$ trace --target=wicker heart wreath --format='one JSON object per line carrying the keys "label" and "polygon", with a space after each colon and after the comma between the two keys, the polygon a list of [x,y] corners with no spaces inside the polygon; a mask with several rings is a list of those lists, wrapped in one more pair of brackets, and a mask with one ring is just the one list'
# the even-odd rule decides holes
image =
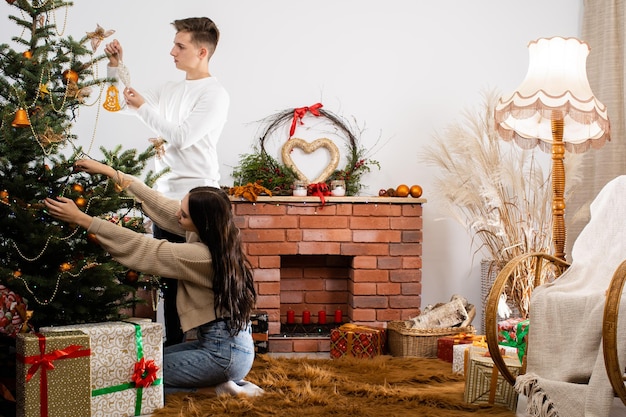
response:
{"label": "wicker heart wreath", "polygon": [[[306,182],[307,184],[312,183],[314,184],[324,182],[330,177],[338,166],[340,157],[338,148],[331,140],[326,138],[318,139],[312,142],[308,142],[302,139],[295,138],[291,138],[282,146],[282,159],[284,164],[294,170],[298,176],[299,179]],[[320,175],[312,181],[308,179],[294,163],[291,157],[291,153],[295,148],[302,149],[305,153],[310,154],[321,148],[325,148],[329,153],[331,158],[329,163]]]}
{"label": "wicker heart wreath", "polygon": [[[321,186],[328,186],[328,182],[335,180],[344,180],[346,185],[346,195],[356,195],[362,187],[361,181],[362,175],[370,171],[372,166],[380,167],[378,162],[367,157],[367,150],[359,145],[357,135],[360,131],[353,132],[351,124],[347,121],[324,108],[320,102],[310,106],[287,109],[263,119],[264,128],[254,152],[240,155],[239,165],[235,166],[233,173],[236,188],[252,186],[262,186],[274,195],[291,195],[294,181],[296,179]],[[297,147],[308,154],[322,148],[330,153],[331,160],[320,176],[311,182],[296,166],[290,156],[291,151]],[[319,119],[316,128],[329,128],[331,133],[344,140],[347,148],[346,163],[343,168],[338,167],[341,156],[338,148],[331,140],[325,138],[316,140],[311,143],[293,137],[298,126],[305,124],[303,119],[311,116]],[[285,128],[289,129],[287,140],[282,148],[282,164],[266,151],[265,144],[267,138],[274,136],[282,136]]]}

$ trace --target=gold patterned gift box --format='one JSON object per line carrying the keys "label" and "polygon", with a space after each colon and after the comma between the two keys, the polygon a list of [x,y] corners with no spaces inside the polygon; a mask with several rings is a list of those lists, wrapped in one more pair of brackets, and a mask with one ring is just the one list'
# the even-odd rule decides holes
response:
{"label": "gold patterned gift box", "polygon": [[92,349],[91,364],[91,417],[135,416],[148,415],[164,405],[162,378],[163,344],[163,331],[162,324],[152,322],[148,319],[134,319],[126,321],[106,322],[44,328],[48,331],[69,330],[80,330],[89,335]]}
{"label": "gold patterned gift box", "polygon": [[330,352],[331,358],[339,358],[343,356],[351,356],[359,358],[371,358],[383,354],[386,343],[386,329],[346,323],[337,328],[331,330],[330,341],[331,341]]}
{"label": "gold patterned gift box", "polygon": [[[498,371],[493,362],[492,358],[488,356],[488,351],[484,348],[472,346],[469,349],[467,356],[467,369],[464,394],[464,401],[468,403],[481,404],[490,404],[501,405],[513,411],[517,409],[518,395],[513,386],[506,381]],[[517,376],[521,368],[521,364],[517,356],[513,356],[505,355],[503,358],[507,367],[513,376]]]}
{"label": "gold patterned gift box", "polygon": [[64,331],[51,333],[25,333],[17,335],[16,346],[16,377],[17,417],[83,417],[91,415],[90,337],[82,331]]}

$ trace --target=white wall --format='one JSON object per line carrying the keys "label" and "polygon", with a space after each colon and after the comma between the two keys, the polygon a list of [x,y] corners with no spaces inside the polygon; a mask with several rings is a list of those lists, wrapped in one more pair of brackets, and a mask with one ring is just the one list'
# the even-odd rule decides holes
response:
{"label": "white wall", "polygon": [[[440,220],[436,202],[429,198],[435,168],[419,165],[419,152],[431,140],[432,134],[458,118],[464,108],[479,106],[482,92],[491,87],[508,93],[522,81],[528,64],[527,43],[532,39],[554,36],[579,36],[583,0],[475,0],[471,1],[451,0],[319,0],[312,2],[285,0],[243,0],[233,1],[181,0],[173,2],[148,0],[111,0],[99,3],[85,0],[74,0],[74,6],[68,9],[66,34],[79,38],[99,25],[116,31],[114,36],[124,44],[126,65],[131,69],[133,86],[139,90],[156,85],[165,80],[181,78],[169,54],[175,32],[169,23],[174,19],[203,15],[211,17],[218,24],[223,36],[209,68],[231,93],[230,116],[219,146],[223,185],[232,185],[230,174],[241,153],[249,152],[259,136],[259,120],[284,109],[305,106],[321,101],[326,109],[366,126],[361,138],[363,145],[376,151],[371,157],[381,162],[382,170],[364,178],[368,194],[403,183],[423,185],[428,203],[424,204],[423,305],[448,300],[453,293],[461,293],[480,306],[480,255],[473,256],[474,249],[465,230],[451,220]],[[83,148],[92,148],[95,157],[100,146],[146,149],[148,138],[154,136],[137,119],[106,112],[99,105],[81,110],[75,131]],[[8,42],[20,32],[8,19],[0,24],[0,42]],[[0,1],[0,15],[14,14],[16,9]],[[56,21],[62,26],[64,10],[56,12]],[[102,64],[99,76],[106,70]]]}

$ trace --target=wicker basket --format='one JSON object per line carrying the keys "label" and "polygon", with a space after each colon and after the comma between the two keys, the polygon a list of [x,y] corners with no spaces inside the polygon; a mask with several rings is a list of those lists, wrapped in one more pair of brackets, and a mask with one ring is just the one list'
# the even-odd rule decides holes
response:
{"label": "wicker basket", "polygon": [[437,358],[438,338],[445,336],[450,336],[460,333],[475,334],[475,328],[472,326],[425,329],[414,329],[407,327],[407,321],[392,321],[387,323],[388,339],[388,345],[389,351],[392,356],[405,357],[414,357]]}

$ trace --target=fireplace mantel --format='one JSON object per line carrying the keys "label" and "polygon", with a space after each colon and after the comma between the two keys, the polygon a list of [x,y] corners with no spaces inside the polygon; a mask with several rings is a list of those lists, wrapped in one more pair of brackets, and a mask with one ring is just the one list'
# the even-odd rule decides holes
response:
{"label": "fireplace mantel", "polygon": [[[257,309],[267,311],[269,320],[270,351],[329,351],[329,340],[312,339],[299,341],[270,337],[281,332],[281,322],[286,323],[287,310],[295,310],[298,317],[304,309],[311,311],[314,321],[318,311],[325,310],[331,319],[336,308],[342,309],[344,321],[380,327],[384,327],[388,321],[407,319],[419,314],[421,302],[422,232],[422,206],[426,199],[370,196],[343,197],[325,196],[323,204],[318,196],[299,197],[289,196],[259,196],[256,202],[231,197],[236,222],[241,231],[244,250],[253,267],[255,286],[258,294]],[[329,278],[319,278],[327,284],[316,283],[307,272],[294,272],[294,256],[296,265],[298,259],[325,259],[345,265],[341,276],[325,267],[314,267],[316,276],[328,272]],[[284,264],[291,265],[284,271]]]}
{"label": "fireplace mantel", "polygon": [[[341,197],[329,196],[323,196],[326,203],[355,203],[366,204],[370,203],[375,204],[421,204],[426,203],[427,199],[408,197],[404,198],[400,197],[359,196],[345,196]],[[261,203],[278,203],[282,202],[287,203],[317,203],[322,204],[320,197],[316,196],[296,197],[298,196],[259,196],[256,202]],[[242,198],[231,197],[231,201],[238,203],[255,203]]]}

